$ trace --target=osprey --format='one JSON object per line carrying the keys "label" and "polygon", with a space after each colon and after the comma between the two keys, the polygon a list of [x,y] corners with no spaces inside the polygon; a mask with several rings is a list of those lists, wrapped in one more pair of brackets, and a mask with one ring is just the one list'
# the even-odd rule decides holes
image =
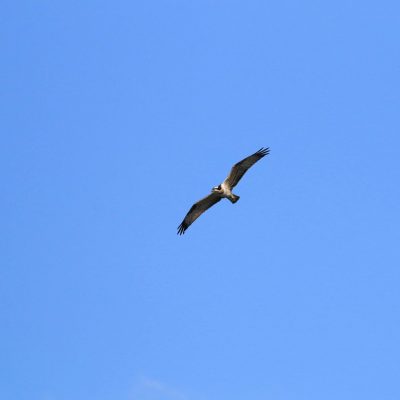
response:
{"label": "osprey", "polygon": [[232,203],[236,203],[240,197],[232,193],[232,190],[237,184],[249,168],[255,164],[259,160],[269,153],[269,148],[260,148],[257,152],[235,164],[232,168],[228,176],[223,183],[215,187],[213,187],[210,194],[193,205],[178,228],[178,234],[180,235],[184,234],[188,227],[204,212],[223,198],[228,198]]}

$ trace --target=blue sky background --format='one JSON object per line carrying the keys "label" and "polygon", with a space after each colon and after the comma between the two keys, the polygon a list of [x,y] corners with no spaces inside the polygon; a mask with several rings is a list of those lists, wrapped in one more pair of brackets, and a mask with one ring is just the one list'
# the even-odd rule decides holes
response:
{"label": "blue sky background", "polygon": [[[0,308],[0,395],[1,399],[58,400],[261,400],[400,399],[400,256],[399,252],[400,196],[400,51],[400,4],[396,1],[284,1],[239,1],[4,1],[1,8],[0,176],[2,185]],[[242,197],[234,206],[225,200],[206,213],[180,238],[175,230],[192,204],[225,178],[232,164],[263,146],[269,146],[272,152],[248,173],[234,191]]]}

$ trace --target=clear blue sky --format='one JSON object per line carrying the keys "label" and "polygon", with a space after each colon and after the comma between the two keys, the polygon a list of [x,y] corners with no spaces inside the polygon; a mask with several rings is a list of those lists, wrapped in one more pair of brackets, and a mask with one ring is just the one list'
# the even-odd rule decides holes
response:
{"label": "clear blue sky", "polygon": [[[4,1],[1,8],[1,120],[0,174],[1,181],[0,398],[10,400],[355,400],[398,400],[400,396],[400,198],[400,6],[398,1],[86,1]],[[175,230],[192,204],[225,178],[232,164],[263,146],[271,147],[271,154],[255,165],[235,189],[241,200],[234,205],[225,200],[199,218],[181,238]]]}

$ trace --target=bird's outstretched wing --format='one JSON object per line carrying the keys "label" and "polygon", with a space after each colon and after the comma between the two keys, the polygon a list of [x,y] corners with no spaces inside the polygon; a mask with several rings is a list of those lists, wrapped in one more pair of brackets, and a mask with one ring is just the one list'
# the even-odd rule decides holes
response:
{"label": "bird's outstretched wing", "polygon": [[212,193],[195,203],[191,208],[178,228],[178,234],[180,235],[184,234],[187,228],[203,213],[208,209],[221,200],[221,196],[217,193]]}
{"label": "bird's outstretched wing", "polygon": [[259,160],[269,153],[269,148],[262,148],[252,155],[247,157],[234,165],[231,170],[228,176],[224,182],[231,189],[237,185],[237,184],[249,168],[255,164]]}

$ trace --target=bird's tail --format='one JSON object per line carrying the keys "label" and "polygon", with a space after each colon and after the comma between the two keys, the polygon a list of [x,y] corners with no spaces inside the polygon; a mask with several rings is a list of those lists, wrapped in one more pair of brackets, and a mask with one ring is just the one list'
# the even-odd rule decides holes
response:
{"label": "bird's tail", "polygon": [[241,197],[234,194],[231,195],[233,196],[228,199],[233,203],[233,204],[237,202],[240,198]]}

